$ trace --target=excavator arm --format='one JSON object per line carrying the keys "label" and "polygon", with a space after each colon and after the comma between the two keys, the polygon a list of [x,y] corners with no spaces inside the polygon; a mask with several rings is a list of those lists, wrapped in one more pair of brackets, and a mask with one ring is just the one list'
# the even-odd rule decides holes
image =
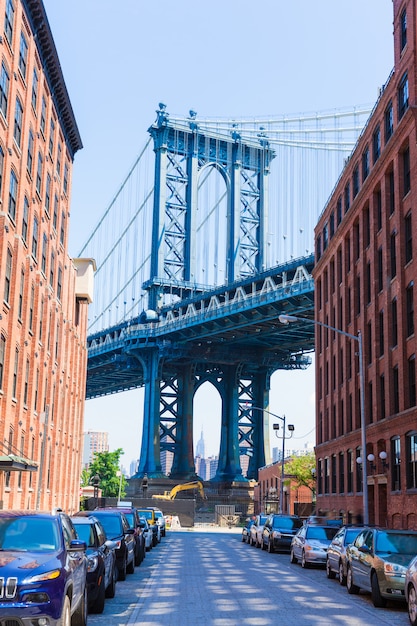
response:
{"label": "excavator arm", "polygon": [[200,495],[202,499],[206,499],[203,485],[201,481],[193,481],[177,485],[169,492],[167,492],[163,495],[154,495],[151,497],[155,498],[169,500],[173,500],[180,491],[195,489],[198,489]]}

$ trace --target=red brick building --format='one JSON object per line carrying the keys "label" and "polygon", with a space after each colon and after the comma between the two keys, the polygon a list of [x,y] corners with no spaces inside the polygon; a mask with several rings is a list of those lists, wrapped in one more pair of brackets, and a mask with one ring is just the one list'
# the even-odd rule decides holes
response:
{"label": "red brick building", "polygon": [[[345,515],[346,519],[354,519],[363,514],[362,467],[366,462],[369,521],[390,526],[417,529],[417,449],[416,336],[415,301],[417,294],[417,171],[416,118],[417,109],[416,56],[417,17],[415,0],[393,0],[395,64],[353,153],[346,165],[316,227],[315,308],[317,321],[356,336],[360,331],[363,345],[363,377],[360,372],[358,354],[359,342],[320,326],[316,326],[316,408],[317,506],[319,510]],[[361,421],[361,391],[364,399],[364,428]],[[362,432],[366,434],[366,451],[362,450]]]}
{"label": "red brick building", "polygon": [[78,508],[85,392],[87,307],[91,298],[94,264],[91,260],[72,259],[67,255],[72,165],[75,154],[82,145],[42,0],[0,0],[1,49],[0,74],[0,501],[3,508],[35,508],[48,509],[59,506],[71,512]]}

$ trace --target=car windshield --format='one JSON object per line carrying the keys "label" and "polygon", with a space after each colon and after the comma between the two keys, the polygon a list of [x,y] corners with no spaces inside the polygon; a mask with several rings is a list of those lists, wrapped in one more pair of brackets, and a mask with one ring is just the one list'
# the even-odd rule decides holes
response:
{"label": "car windshield", "polygon": [[377,534],[375,553],[417,554],[417,534],[406,534],[382,532]]}
{"label": "car windshield", "polygon": [[352,528],[347,530],[345,536],[345,545],[352,543],[356,538],[360,531],[360,529],[356,529]]}
{"label": "car windshield", "polygon": [[333,527],[329,528],[330,527],[316,526],[312,526],[307,529],[306,538],[311,540],[312,539],[328,541],[331,541],[338,531],[338,529]]}
{"label": "car windshield", "polygon": [[155,510],[154,514],[156,518],[162,518],[163,516],[162,512],[156,511]]}
{"label": "car windshield", "polygon": [[112,538],[122,535],[123,533],[121,525],[121,520],[119,516],[108,515],[104,515],[100,516],[96,515],[98,516],[105,530],[107,537]]}
{"label": "car windshield", "polygon": [[85,524],[73,522],[78,538],[86,543],[87,547],[94,547],[95,545],[94,534],[92,526],[89,524]]}
{"label": "car windshield", "polygon": [[259,517],[259,525],[264,525],[267,519],[267,516],[261,515]]}
{"label": "car windshield", "polygon": [[153,511],[141,511],[141,515],[142,517],[146,517],[149,521],[149,519],[152,520],[153,516]]}
{"label": "car windshield", "polygon": [[44,518],[25,516],[11,516],[0,518],[0,550],[11,550],[47,552],[59,550],[60,542],[57,521],[52,518],[48,519]]}
{"label": "car windshield", "polygon": [[301,520],[283,517],[281,518],[278,517],[273,519],[273,527],[276,528],[291,530],[300,528],[302,526],[302,522]]}

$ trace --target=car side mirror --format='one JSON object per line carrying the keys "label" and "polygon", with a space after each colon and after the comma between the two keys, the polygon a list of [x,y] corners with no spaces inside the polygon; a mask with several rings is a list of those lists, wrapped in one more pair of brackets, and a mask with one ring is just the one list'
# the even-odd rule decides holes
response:
{"label": "car side mirror", "polygon": [[358,551],[366,554],[370,554],[371,553],[371,549],[367,546],[365,545],[363,545],[358,548]]}

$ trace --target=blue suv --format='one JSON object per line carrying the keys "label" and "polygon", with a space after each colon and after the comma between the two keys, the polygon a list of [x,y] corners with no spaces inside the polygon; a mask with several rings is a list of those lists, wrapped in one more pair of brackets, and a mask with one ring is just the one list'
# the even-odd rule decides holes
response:
{"label": "blue suv", "polygon": [[64,513],[60,512],[53,514],[28,511],[0,511],[0,623],[32,625],[36,624],[85,626],[87,622],[87,600],[86,579],[87,571],[86,544],[78,539],[70,518]]}

